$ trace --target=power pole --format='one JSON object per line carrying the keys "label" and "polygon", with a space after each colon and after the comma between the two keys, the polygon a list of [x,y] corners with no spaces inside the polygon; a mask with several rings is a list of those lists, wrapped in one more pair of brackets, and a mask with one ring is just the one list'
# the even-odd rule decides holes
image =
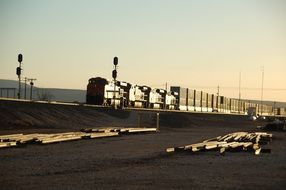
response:
{"label": "power pole", "polygon": [[217,103],[216,101],[217,105],[217,109],[219,109],[219,103],[218,102],[219,100],[220,88],[218,84],[217,91]]}
{"label": "power pole", "polygon": [[165,84],[165,89],[167,92],[167,81]]}
{"label": "power pole", "polygon": [[238,103],[239,101],[238,110],[239,114],[241,110],[240,111],[241,102],[240,104],[241,98],[241,70],[239,73],[239,99]]}
{"label": "power pole", "polygon": [[261,91],[261,116],[263,112],[263,105],[262,107],[263,98],[263,94],[264,80],[264,66],[261,67],[262,74],[262,78]]}
{"label": "power pole", "polygon": [[18,54],[18,57],[19,67],[16,68],[16,74],[18,75],[19,83],[18,89],[18,93],[17,96],[18,94],[18,99],[22,98],[21,97],[21,72],[22,68],[21,70],[21,64],[23,60],[23,58],[22,54]]}
{"label": "power pole", "polygon": [[273,113],[275,119],[275,113],[276,105],[276,101],[274,101],[273,108]]}
{"label": "power pole", "polygon": [[24,94],[25,92],[24,96],[24,99],[26,99],[26,90],[27,82],[28,78],[26,77],[24,78],[25,84],[25,89]]}
{"label": "power pole", "polygon": [[28,79],[30,82],[30,100],[32,100],[33,90],[34,81],[37,79]]}
{"label": "power pole", "polygon": [[239,102],[241,99],[241,71],[239,74]]}

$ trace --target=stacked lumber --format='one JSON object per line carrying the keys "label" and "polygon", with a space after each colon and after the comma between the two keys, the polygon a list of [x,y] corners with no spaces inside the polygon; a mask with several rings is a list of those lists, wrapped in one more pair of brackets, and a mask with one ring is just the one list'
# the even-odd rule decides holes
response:
{"label": "stacked lumber", "polygon": [[204,141],[200,143],[198,143],[177,147],[168,148],[167,147],[166,152],[170,153],[171,152],[179,152],[184,151],[195,152],[202,151],[215,150],[219,150],[220,153],[223,154],[227,151],[254,151],[255,155],[257,155],[261,153],[261,151],[266,152],[270,152],[270,150],[268,149],[262,149],[262,145],[268,144],[272,139],[272,134],[265,133],[259,132],[252,133],[244,132],[235,132],[237,133],[233,133],[222,136],[220,136],[210,139]]}
{"label": "stacked lumber", "polygon": [[129,133],[140,133],[153,132],[157,132],[157,129],[155,128],[122,128],[121,130],[120,128],[120,133],[128,134]]}
{"label": "stacked lumber", "polygon": [[31,134],[20,134],[4,135],[0,136],[0,148],[12,147],[14,146],[27,144],[32,143],[44,144],[48,144],[67,141],[71,141],[83,139],[90,139],[108,137],[112,137],[117,136],[120,134],[136,133],[143,132],[156,132],[156,128],[97,128],[95,129],[82,129],[81,132],[68,132],[64,133],[46,134],[41,134],[37,133]]}
{"label": "stacked lumber", "polygon": [[6,135],[0,136],[0,148],[8,147],[26,144],[31,143],[48,144],[52,143],[68,141],[84,139],[91,139],[105,137],[117,136],[118,132],[97,133],[91,132],[93,133],[75,132],[69,132],[65,133],[45,134],[41,134],[35,133],[37,134],[29,134],[25,135],[21,134]]}
{"label": "stacked lumber", "polygon": [[121,128],[112,127],[108,127],[106,128],[91,128],[81,129],[82,132],[88,133],[95,132],[100,133],[115,132],[119,132]]}
{"label": "stacked lumber", "polygon": [[123,134],[134,133],[140,133],[153,132],[157,132],[157,129],[155,128],[125,128],[115,127],[112,127],[108,128],[93,128],[81,129],[82,132],[90,133],[91,132],[100,132],[98,133],[116,132]]}

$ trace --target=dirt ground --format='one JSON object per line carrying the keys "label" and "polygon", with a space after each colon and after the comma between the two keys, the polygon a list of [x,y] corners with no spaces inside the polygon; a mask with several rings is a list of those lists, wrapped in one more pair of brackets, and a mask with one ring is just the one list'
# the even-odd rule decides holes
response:
{"label": "dirt ground", "polygon": [[[263,153],[257,156],[250,152],[228,152],[223,156],[216,151],[211,152],[167,154],[164,150],[169,147],[179,146],[199,142],[203,140],[232,132],[245,131],[257,131],[256,126],[264,123],[248,121],[244,116],[233,116],[211,115],[188,113],[160,113],[160,133],[125,135],[107,138],[83,140],[45,145],[30,144],[23,147],[0,149],[0,189],[284,189],[286,185],[286,132],[272,132],[274,136],[273,141],[266,147],[272,149],[271,153]],[[11,120],[11,126],[7,128],[7,122],[10,118],[6,115],[5,123],[0,117],[0,134],[43,132],[47,133],[65,131],[76,131],[75,125],[71,128],[58,126],[38,128],[32,125],[24,127],[14,124]],[[101,124],[109,125],[112,120],[127,123],[132,121],[136,122],[135,118],[123,117],[118,114],[103,112],[99,115],[109,115]],[[2,116],[9,110],[7,105],[5,111]]]}

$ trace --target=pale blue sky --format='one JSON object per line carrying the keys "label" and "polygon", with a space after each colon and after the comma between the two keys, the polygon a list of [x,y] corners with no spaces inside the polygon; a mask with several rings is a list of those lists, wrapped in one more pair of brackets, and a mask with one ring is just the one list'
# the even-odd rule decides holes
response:
{"label": "pale blue sky", "polygon": [[[113,56],[119,56],[119,67],[118,78],[133,83],[158,86],[167,82],[171,85],[178,85],[193,88],[207,87],[203,90],[212,93],[216,92],[215,86],[221,85],[221,94],[236,98],[238,97],[239,70],[242,77],[241,88],[261,88],[261,66],[264,66],[265,73],[264,88],[264,99],[282,101],[286,101],[286,1],[281,0],[146,0],[76,0],[0,0],[0,79],[17,79],[14,69],[18,66],[17,59],[17,54],[21,52],[24,56],[23,68],[25,76],[37,78],[36,85],[42,87],[52,87],[86,89],[87,80],[91,77],[99,76],[111,78]],[[242,89],[242,98],[260,99],[261,90],[250,90]]]}

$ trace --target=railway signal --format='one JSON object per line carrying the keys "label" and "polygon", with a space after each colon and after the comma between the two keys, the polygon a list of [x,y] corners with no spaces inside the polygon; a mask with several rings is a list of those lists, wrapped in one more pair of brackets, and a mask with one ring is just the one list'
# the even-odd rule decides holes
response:
{"label": "railway signal", "polygon": [[114,57],[114,61],[113,62],[115,66],[118,64],[118,57]]}
{"label": "railway signal", "polygon": [[18,99],[22,98],[21,97],[21,72],[22,68],[21,70],[21,64],[23,60],[23,55],[22,54],[18,54],[18,57],[19,67],[16,68],[16,73],[18,77],[19,81],[18,93],[17,96],[18,94]]}
{"label": "railway signal", "polygon": [[114,70],[112,72],[112,76],[114,80],[114,88],[113,97],[114,109],[116,109],[116,102],[115,104],[116,96],[116,84],[117,72],[118,58],[119,57],[114,57],[113,62],[114,66]]}

